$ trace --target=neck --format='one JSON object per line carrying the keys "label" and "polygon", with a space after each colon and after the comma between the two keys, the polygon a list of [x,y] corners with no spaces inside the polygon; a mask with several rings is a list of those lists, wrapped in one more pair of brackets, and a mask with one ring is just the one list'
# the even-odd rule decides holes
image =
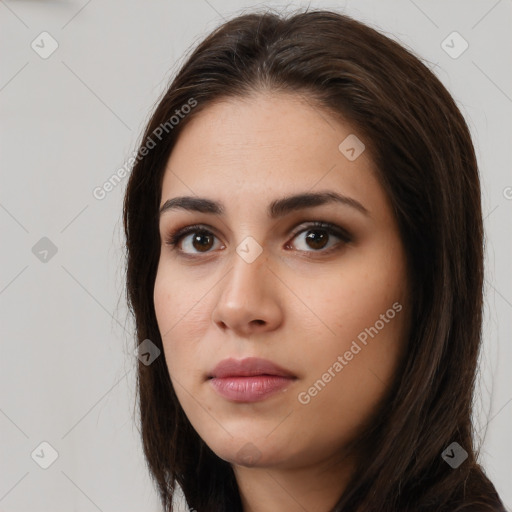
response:
{"label": "neck", "polygon": [[355,459],[346,457],[341,462],[325,461],[314,466],[289,468],[267,467],[248,467],[233,465],[233,467],[241,497],[244,512],[269,512],[279,510],[285,510],[289,512],[327,512],[333,508],[344,491],[355,468]]}

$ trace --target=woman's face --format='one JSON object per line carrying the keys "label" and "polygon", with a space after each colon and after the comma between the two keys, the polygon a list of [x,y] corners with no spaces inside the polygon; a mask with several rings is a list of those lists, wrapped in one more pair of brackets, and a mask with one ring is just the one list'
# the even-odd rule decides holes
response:
{"label": "woman's face", "polygon": [[[391,207],[375,175],[374,165],[351,126],[341,123],[295,95],[261,93],[245,100],[232,99],[210,106],[190,120],[173,149],[163,178],[160,221],[161,251],[154,291],[155,309],[168,370],[179,401],[197,433],[219,457],[235,465],[289,468],[332,461],[361,431],[391,383],[407,337],[408,304],[405,255]],[[178,230],[195,225],[172,246],[167,242]],[[251,360],[235,364],[248,358],[262,358],[278,367]],[[328,223],[333,226],[313,226],[314,222]]]}

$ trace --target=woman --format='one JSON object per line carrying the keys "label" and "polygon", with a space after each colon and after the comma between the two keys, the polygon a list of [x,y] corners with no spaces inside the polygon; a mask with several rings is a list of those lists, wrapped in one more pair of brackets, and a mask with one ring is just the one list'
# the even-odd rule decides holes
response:
{"label": "woman", "polygon": [[200,512],[233,511],[505,511],[499,496],[477,461],[471,410],[482,320],[483,232],[477,164],[467,125],[445,87],[414,55],[380,33],[342,14],[321,10],[301,12],[287,18],[271,13],[242,15],[217,28],[190,55],[158,105],[146,129],[125,195],[124,219],[127,242],[127,295],[135,317],[138,341],[156,346],[165,356],[139,363],[138,377],[143,449],[166,511],[179,484],[190,507]]}

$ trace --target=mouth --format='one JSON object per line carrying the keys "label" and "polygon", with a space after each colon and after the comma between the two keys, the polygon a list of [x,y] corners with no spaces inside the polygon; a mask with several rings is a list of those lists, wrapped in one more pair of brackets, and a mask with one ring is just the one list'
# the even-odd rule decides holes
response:
{"label": "mouth", "polygon": [[290,371],[269,360],[253,357],[243,359],[239,360],[232,358],[225,359],[215,366],[213,370],[208,374],[208,379],[215,378],[238,377],[269,376],[292,378],[297,378]]}
{"label": "mouth", "polygon": [[249,403],[263,400],[281,391],[285,391],[297,378],[291,372],[268,360],[257,358],[248,358],[240,360],[229,358],[220,362],[208,375],[207,380],[216,392],[224,398],[233,402],[244,402]]}

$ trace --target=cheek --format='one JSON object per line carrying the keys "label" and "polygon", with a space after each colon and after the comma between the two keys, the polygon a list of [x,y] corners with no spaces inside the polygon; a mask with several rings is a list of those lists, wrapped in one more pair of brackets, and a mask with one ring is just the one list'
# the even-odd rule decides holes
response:
{"label": "cheek", "polygon": [[[311,287],[311,283],[305,281],[303,293],[298,291],[316,318],[322,339],[334,348],[342,349],[361,333],[364,339],[365,329],[369,329],[377,323],[377,328],[382,334],[381,338],[394,337],[404,311],[406,298],[405,274],[400,255],[385,262],[379,257],[377,252],[372,253],[368,250],[367,257],[362,258],[358,255],[345,259],[338,269],[330,269],[329,273]],[[401,305],[399,314],[393,306],[396,301]]]}
{"label": "cheek", "polygon": [[179,317],[179,311],[180,303],[176,300],[176,296],[172,292],[171,282],[159,266],[156,278],[153,294],[155,313],[158,325],[164,345],[166,334],[176,322]]}
{"label": "cheek", "polygon": [[[326,312],[331,319],[336,336],[329,334],[307,342],[300,358],[309,370],[295,397],[299,413],[296,417],[302,417],[311,432],[322,432],[323,440],[321,444],[327,454],[334,444],[347,442],[361,434],[361,428],[371,416],[391,385],[403,349],[405,310],[401,302],[374,298],[371,294],[361,293],[356,300],[354,295],[337,295],[337,307]],[[384,315],[385,321],[379,316]]]}
{"label": "cheek", "polygon": [[[196,288],[190,285],[190,280],[174,268],[160,265],[156,276],[153,297],[157,322],[162,340],[164,354],[170,377],[189,388],[204,368],[201,368],[199,355],[208,352],[208,347],[201,347],[200,344],[209,326],[211,315],[211,306],[205,296],[204,285]],[[177,387],[176,391],[179,396],[179,391]],[[206,286],[207,291],[210,286]]]}
{"label": "cheek", "polygon": [[189,282],[184,279],[183,273],[176,270],[170,265],[160,263],[158,269],[155,281],[153,296],[155,308],[155,312],[160,331],[163,337],[171,336],[176,329],[182,328],[183,320],[188,321],[189,316],[194,315],[195,310],[200,304],[200,297],[197,297]]}
{"label": "cheek", "polygon": [[300,356],[302,364],[309,369],[308,380],[300,390],[307,392],[304,402],[310,398],[313,408],[338,404],[343,405],[337,409],[340,421],[354,420],[369,413],[391,383],[404,347],[407,334],[408,303],[404,262],[399,246],[393,251],[388,246],[385,251],[368,251],[369,258],[345,259],[343,268],[334,273],[317,288],[321,293],[309,294],[309,302],[321,321],[321,334],[304,338],[303,352]]}
{"label": "cheek", "polygon": [[[183,330],[185,324],[184,321],[190,314],[191,303],[192,297],[187,295],[187,290],[176,278],[176,273],[171,273],[167,271],[160,265],[156,277],[153,296],[155,309],[155,313],[169,370],[172,375],[181,368],[183,360],[187,358],[187,351],[192,347],[190,343],[179,343],[180,338],[185,340]],[[173,357],[168,357],[171,352]]]}

